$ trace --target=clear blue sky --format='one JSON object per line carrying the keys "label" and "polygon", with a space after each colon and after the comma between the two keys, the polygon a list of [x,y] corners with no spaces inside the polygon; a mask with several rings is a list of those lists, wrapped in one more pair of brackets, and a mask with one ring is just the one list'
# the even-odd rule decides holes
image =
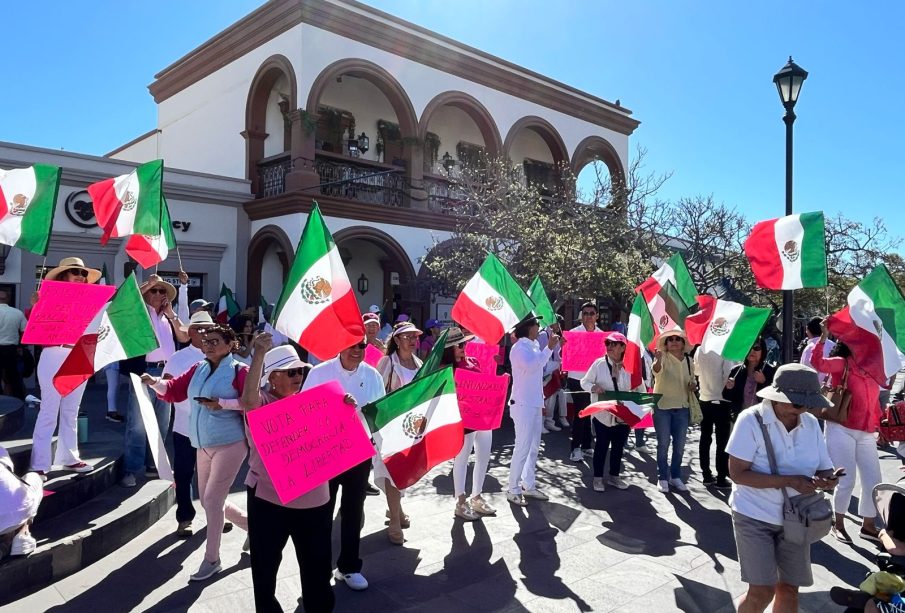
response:
{"label": "clear blue sky", "polygon": [[[611,101],[618,98],[643,123],[631,139],[649,150],[647,168],[674,174],[660,194],[667,199],[706,193],[742,209],[752,221],[782,215],[784,203],[784,129],[781,105],[771,80],[790,55],[810,73],[796,110],[795,209],[843,213],[862,222],[883,215],[897,234],[893,221],[901,218],[900,177],[905,156],[905,125],[900,116],[905,85],[900,36],[905,17],[905,3],[799,2],[638,1],[567,0],[367,0],[376,7]],[[155,126],[156,109],[146,88],[155,73],[261,4],[251,0],[126,2],[97,0],[92,2],[12,3],[5,8],[6,38],[4,53],[9,85],[0,101],[0,140],[101,155]]]}

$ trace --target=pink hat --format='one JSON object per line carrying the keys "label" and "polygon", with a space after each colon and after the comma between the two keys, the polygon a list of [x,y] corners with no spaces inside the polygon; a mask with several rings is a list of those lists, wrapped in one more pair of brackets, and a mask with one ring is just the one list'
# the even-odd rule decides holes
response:
{"label": "pink hat", "polygon": [[628,343],[627,339],[625,335],[619,332],[611,331],[605,337],[605,341],[618,342],[627,345]]}
{"label": "pink hat", "polygon": [[379,324],[379,314],[372,312],[367,312],[362,315],[362,319],[365,324],[372,322]]}

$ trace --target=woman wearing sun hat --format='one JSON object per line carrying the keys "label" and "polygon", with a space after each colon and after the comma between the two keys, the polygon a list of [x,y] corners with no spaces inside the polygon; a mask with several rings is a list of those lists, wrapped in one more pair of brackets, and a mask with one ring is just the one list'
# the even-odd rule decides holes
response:
{"label": "woman wearing sun hat", "polygon": [[[681,329],[676,328],[662,331],[659,336],[652,369],[655,378],[654,393],[662,395],[653,417],[657,441],[658,487],[662,493],[668,493],[671,486],[682,493],[689,490],[682,480],[680,472],[687,432],[690,421],[689,396],[695,386],[690,358],[686,354],[686,334]],[[672,445],[671,462],[667,460],[670,441]]]}
{"label": "woman wearing sun hat", "polygon": [[[92,471],[94,467],[80,460],[78,451],[77,420],[80,405],[87,381],[64,397],[60,396],[53,384],[53,378],[72,349],[72,344],[43,347],[37,369],[37,373],[42,399],[34,430],[30,470],[37,473],[46,481],[46,473],[51,470],[51,465],[62,465],[64,469],[82,473]],[[81,258],[69,257],[62,259],[58,266],[47,272],[43,280],[75,283],[95,283],[101,278],[101,271],[86,267]],[[53,462],[51,464],[51,438],[59,423],[59,435]]]}

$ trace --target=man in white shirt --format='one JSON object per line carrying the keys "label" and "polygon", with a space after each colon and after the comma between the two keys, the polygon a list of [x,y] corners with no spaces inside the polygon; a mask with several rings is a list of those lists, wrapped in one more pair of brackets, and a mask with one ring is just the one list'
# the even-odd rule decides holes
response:
{"label": "man in white shirt", "polygon": [[[821,333],[821,324],[822,318],[815,317],[808,321],[805,330],[807,338],[806,344],[802,351],[800,358],[800,363],[813,368],[812,359],[814,349],[820,339]],[[834,342],[830,340],[826,340],[824,344],[824,357],[829,357],[830,353],[835,346]],[[821,384],[825,384],[829,381],[830,375],[826,373],[819,373]]]}
{"label": "man in white shirt", "polygon": [[[189,338],[187,330],[171,306],[178,296],[176,288],[156,274],[151,274],[140,287],[158,343],[159,347],[146,355],[142,372],[159,378],[167,361],[176,351],[176,342],[188,342]],[[152,460],[143,422],[139,413],[139,407],[132,390],[126,419],[124,466],[125,474],[120,484],[125,487],[134,487],[136,483],[136,476],[145,466],[145,475],[152,478],[157,478],[156,469],[151,467]],[[170,417],[170,404],[153,395],[152,401],[162,438],[166,438]],[[187,304],[187,293],[188,277],[185,272],[180,272],[181,291],[180,302]]]}
{"label": "man in white shirt", "polygon": [[[192,521],[195,515],[195,509],[192,502],[191,484],[195,471],[196,451],[192,446],[189,436],[189,416],[192,408],[189,399],[174,403],[173,438],[174,457],[173,462],[177,508],[176,512],[177,528],[176,535],[184,539],[192,536]],[[186,372],[194,365],[204,359],[204,355],[200,348],[202,336],[207,328],[214,326],[214,322],[209,312],[200,308],[190,317],[188,329],[190,344],[186,347],[175,352],[167,362],[162,371],[162,379],[170,379],[178,377]]]}
{"label": "man in white shirt", "polygon": [[[341,547],[333,577],[338,581],[343,581],[351,589],[358,591],[368,588],[368,582],[361,573],[363,563],[360,557],[360,535],[363,522],[364,504],[371,462],[368,460],[344,472],[330,480],[330,516],[333,516],[338,490],[342,486],[342,499],[340,503],[341,531]],[[385,392],[382,378],[376,369],[363,362],[367,342],[363,337],[360,342],[340,352],[338,357],[320,363],[311,370],[306,379],[302,389],[307,390],[326,382],[337,381],[346,393],[354,397],[358,414],[365,430],[369,431],[361,411],[362,407],[384,396]]]}
{"label": "man in white shirt", "polygon": [[[566,417],[567,406],[566,397],[562,387],[562,377],[561,366],[562,362],[561,351],[561,345],[557,345],[544,368],[543,375],[545,403],[543,434],[553,431],[559,431],[564,427],[569,427],[569,423]],[[562,315],[556,314],[556,322],[540,333],[538,337],[538,342],[541,347],[547,345],[549,331],[561,336],[561,324],[563,320]]]}
{"label": "man in white shirt", "polygon": [[[569,371],[568,375],[567,386],[570,392],[575,414],[572,425],[571,461],[582,462],[585,454],[591,455],[592,429],[590,418],[579,418],[578,413],[590,404],[590,395],[581,388],[580,381],[585,375],[587,371]],[[600,331],[597,325],[598,309],[595,303],[588,301],[581,305],[581,324],[575,327],[571,331],[591,332]]]}
{"label": "man in white shirt", "polygon": [[541,349],[537,341],[540,329],[536,318],[528,317],[515,327],[514,335],[518,339],[511,349],[509,357],[512,369],[512,386],[510,394],[510,414],[515,426],[515,443],[510,466],[507,499],[510,503],[520,506],[527,506],[526,498],[548,500],[547,496],[537,489],[535,481],[535,468],[543,424],[543,369],[559,342],[559,336],[551,332],[545,347]]}
{"label": "man in white shirt", "polygon": [[9,394],[20,399],[24,399],[25,393],[22,377],[18,369],[18,349],[26,324],[26,319],[22,311],[10,306],[10,296],[8,290],[0,290],[0,380],[8,389]]}
{"label": "man in white shirt", "polygon": [[[723,398],[722,392],[734,363],[726,360],[716,352],[706,352],[699,349],[695,352],[694,363],[699,385],[699,398],[702,412],[701,433],[699,445],[699,458],[702,475],[702,482],[706,485],[714,484],[716,488],[727,489],[732,486],[728,480],[728,456],[725,450],[731,430],[731,414],[728,401]],[[716,442],[716,480],[711,472],[710,459],[710,450],[715,431]]]}

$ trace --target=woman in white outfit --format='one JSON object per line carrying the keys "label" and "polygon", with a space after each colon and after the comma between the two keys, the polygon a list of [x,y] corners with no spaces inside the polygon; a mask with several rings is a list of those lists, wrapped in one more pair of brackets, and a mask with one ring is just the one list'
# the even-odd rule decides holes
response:
{"label": "woman in white outfit", "polygon": [[[78,454],[77,419],[80,405],[87,381],[64,397],[60,396],[53,384],[53,378],[72,349],[72,344],[43,347],[37,369],[37,373],[42,399],[34,430],[30,470],[39,474],[43,480],[53,465],[62,465],[64,469],[81,473],[93,471],[94,467],[82,461]],[[80,258],[70,257],[61,259],[59,266],[52,269],[45,275],[44,280],[74,283],[96,283],[101,277],[101,271],[86,267]],[[59,423],[59,437],[54,458],[51,463],[51,438]]]}
{"label": "woman in white outfit", "polygon": [[[422,365],[421,361],[415,354],[422,331],[417,328],[410,322],[404,321],[395,325],[387,346],[387,354],[377,363],[377,369],[383,380],[386,393],[390,393],[412,381]],[[402,530],[410,525],[409,517],[403,511],[401,501],[405,491],[397,489],[379,455],[373,459],[375,484],[385,492],[387,498],[389,523],[387,535],[391,544],[404,545],[404,536]]]}

